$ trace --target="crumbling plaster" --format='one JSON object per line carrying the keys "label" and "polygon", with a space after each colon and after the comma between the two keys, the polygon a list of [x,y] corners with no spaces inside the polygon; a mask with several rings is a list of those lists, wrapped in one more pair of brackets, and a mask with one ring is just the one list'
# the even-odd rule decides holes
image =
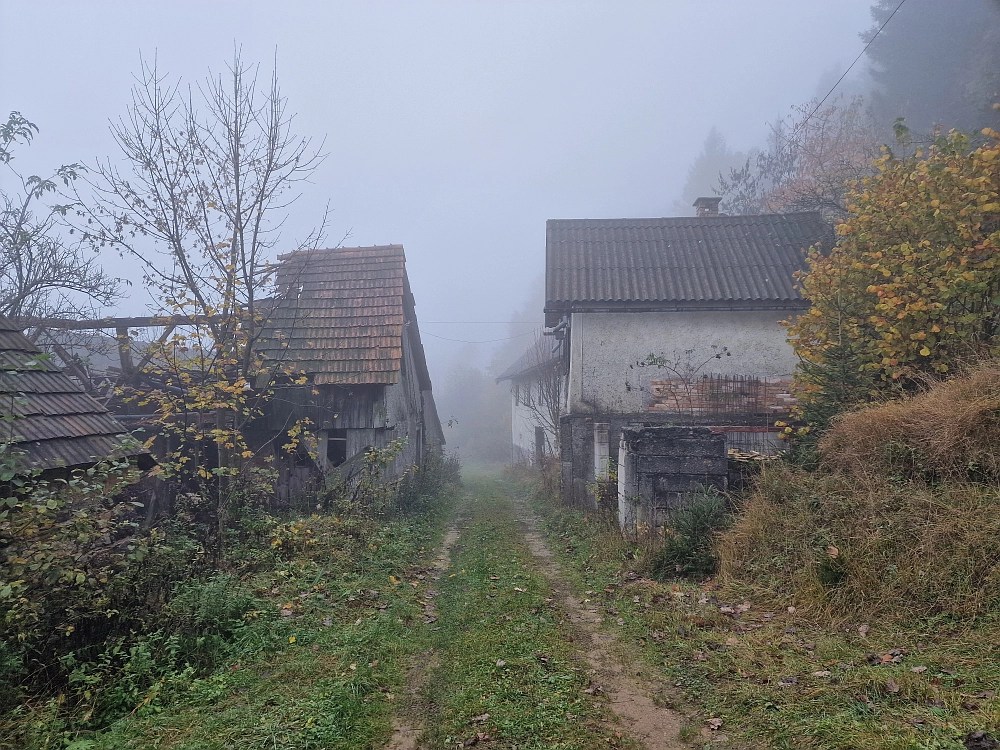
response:
{"label": "crumbling plaster", "polygon": [[[622,313],[600,312],[574,313],[571,318],[570,339],[570,363],[567,381],[567,407],[570,414],[617,414],[641,412],[647,407],[650,380],[664,380],[675,376],[668,369],[641,365],[651,354],[665,359],[685,376],[710,373],[728,375],[750,375],[762,377],[790,377],[797,361],[780,321],[794,315],[788,311],[683,311]],[[712,355],[722,352],[724,347],[730,355],[711,360]]]}

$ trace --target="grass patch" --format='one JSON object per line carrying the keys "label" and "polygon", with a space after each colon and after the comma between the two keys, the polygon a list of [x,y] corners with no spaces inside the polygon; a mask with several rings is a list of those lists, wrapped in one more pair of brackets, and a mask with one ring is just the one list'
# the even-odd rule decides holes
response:
{"label": "grass patch", "polygon": [[[766,590],[750,585],[761,576],[749,572],[743,581],[719,578],[696,583],[680,579],[660,583],[641,577],[643,548],[624,541],[613,526],[594,522],[588,513],[555,507],[551,501],[541,497],[534,503],[563,565],[570,570],[581,595],[589,591],[614,606],[625,623],[618,631],[621,642],[676,687],[678,700],[699,720],[722,719],[722,728],[712,733],[696,723],[685,729],[684,737],[696,745],[708,745],[724,736],[739,747],[913,750],[964,749],[963,738],[971,731],[983,729],[996,736],[1000,721],[1000,654],[997,616],[983,613],[972,618],[946,613],[917,615],[912,608],[899,617],[853,615],[831,620],[826,609],[798,606],[791,587],[780,590],[775,574]],[[789,536],[775,520],[774,538]],[[905,606],[907,591],[898,591],[894,597]],[[758,555],[775,554],[764,547]]]}
{"label": "grass patch", "polygon": [[482,733],[491,736],[490,748],[605,748],[622,744],[604,706],[584,690],[591,690],[587,663],[575,657],[574,634],[522,540],[505,487],[494,480],[470,483],[471,497],[464,511],[472,517],[453,551],[451,567],[442,579],[438,606],[442,615],[434,639],[439,664],[426,687],[426,699],[434,709],[424,739],[430,747],[452,746]]}
{"label": "grass patch", "polygon": [[[142,690],[126,692],[130,670],[138,673],[146,662],[156,662],[171,643],[145,638],[149,659],[132,652],[111,691],[129,703],[128,715],[108,727],[88,731],[79,716],[72,724],[61,717],[58,697],[39,705],[26,705],[6,716],[0,730],[0,748],[70,748],[74,750],[110,750],[157,747],[190,750],[261,748],[364,748],[386,741],[409,654],[421,646],[426,634],[419,617],[421,609],[412,573],[430,557],[457,496],[452,488],[425,512],[392,520],[314,516],[285,524],[275,531],[271,556],[257,555],[250,573],[191,584],[171,601],[171,626],[194,639],[187,650],[196,655],[199,637],[218,664],[206,674],[183,664],[137,681]],[[225,644],[208,643],[219,634],[203,624],[218,621],[230,623]],[[241,600],[236,622],[226,605]]]}

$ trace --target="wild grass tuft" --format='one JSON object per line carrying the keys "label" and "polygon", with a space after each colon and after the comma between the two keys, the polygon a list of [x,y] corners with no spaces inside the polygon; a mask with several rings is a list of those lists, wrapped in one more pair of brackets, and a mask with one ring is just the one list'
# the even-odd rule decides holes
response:
{"label": "wild grass tuft", "polygon": [[652,552],[648,563],[650,576],[661,581],[681,575],[709,575],[715,572],[718,562],[717,554],[713,548],[715,538],[729,523],[731,518],[725,497],[710,491],[706,491],[694,497],[685,507],[671,512],[667,520],[662,544]]}

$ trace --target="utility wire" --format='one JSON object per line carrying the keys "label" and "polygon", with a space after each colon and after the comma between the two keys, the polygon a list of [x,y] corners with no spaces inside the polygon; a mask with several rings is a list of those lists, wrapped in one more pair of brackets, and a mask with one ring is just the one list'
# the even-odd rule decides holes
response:
{"label": "utility wire", "polygon": [[904,4],[907,0],[902,0],[878,29],[862,50],[857,57],[840,77],[810,114],[800,123],[799,128],[803,127],[808,120],[817,112],[833,92],[847,76],[864,55],[868,49],[882,31],[888,24]]}
{"label": "utility wire", "polygon": [[422,332],[425,335],[450,342],[470,344],[483,344],[507,341],[538,333],[539,329],[537,328],[526,333],[513,336],[488,340],[475,341],[456,339],[439,336],[426,331]]}

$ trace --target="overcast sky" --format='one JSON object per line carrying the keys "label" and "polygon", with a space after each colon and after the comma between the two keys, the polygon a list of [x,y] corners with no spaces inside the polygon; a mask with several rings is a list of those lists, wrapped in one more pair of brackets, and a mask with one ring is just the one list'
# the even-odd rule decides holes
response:
{"label": "overcast sky", "polygon": [[[477,341],[507,336],[506,326],[466,324],[462,321],[507,321],[544,270],[544,230],[546,218],[667,216],[709,128],[716,125],[734,148],[744,149],[762,142],[768,122],[815,94],[823,76],[846,68],[862,48],[858,33],[869,26],[869,0],[660,0],[656,2],[476,2],[188,1],[0,0],[0,113],[18,110],[42,128],[33,146],[18,156],[21,171],[43,171],[62,163],[114,156],[107,120],[124,115],[140,54],[158,57],[160,69],[192,81],[223,68],[237,42],[246,59],[270,64],[277,55],[278,75],[300,135],[326,136],[329,156],[289,221],[288,240],[304,235],[330,200],[334,241],[350,231],[348,245],[403,243],[432,369],[437,376],[457,349],[432,335]],[[141,313],[149,300],[139,289],[121,306],[122,313]]]}

